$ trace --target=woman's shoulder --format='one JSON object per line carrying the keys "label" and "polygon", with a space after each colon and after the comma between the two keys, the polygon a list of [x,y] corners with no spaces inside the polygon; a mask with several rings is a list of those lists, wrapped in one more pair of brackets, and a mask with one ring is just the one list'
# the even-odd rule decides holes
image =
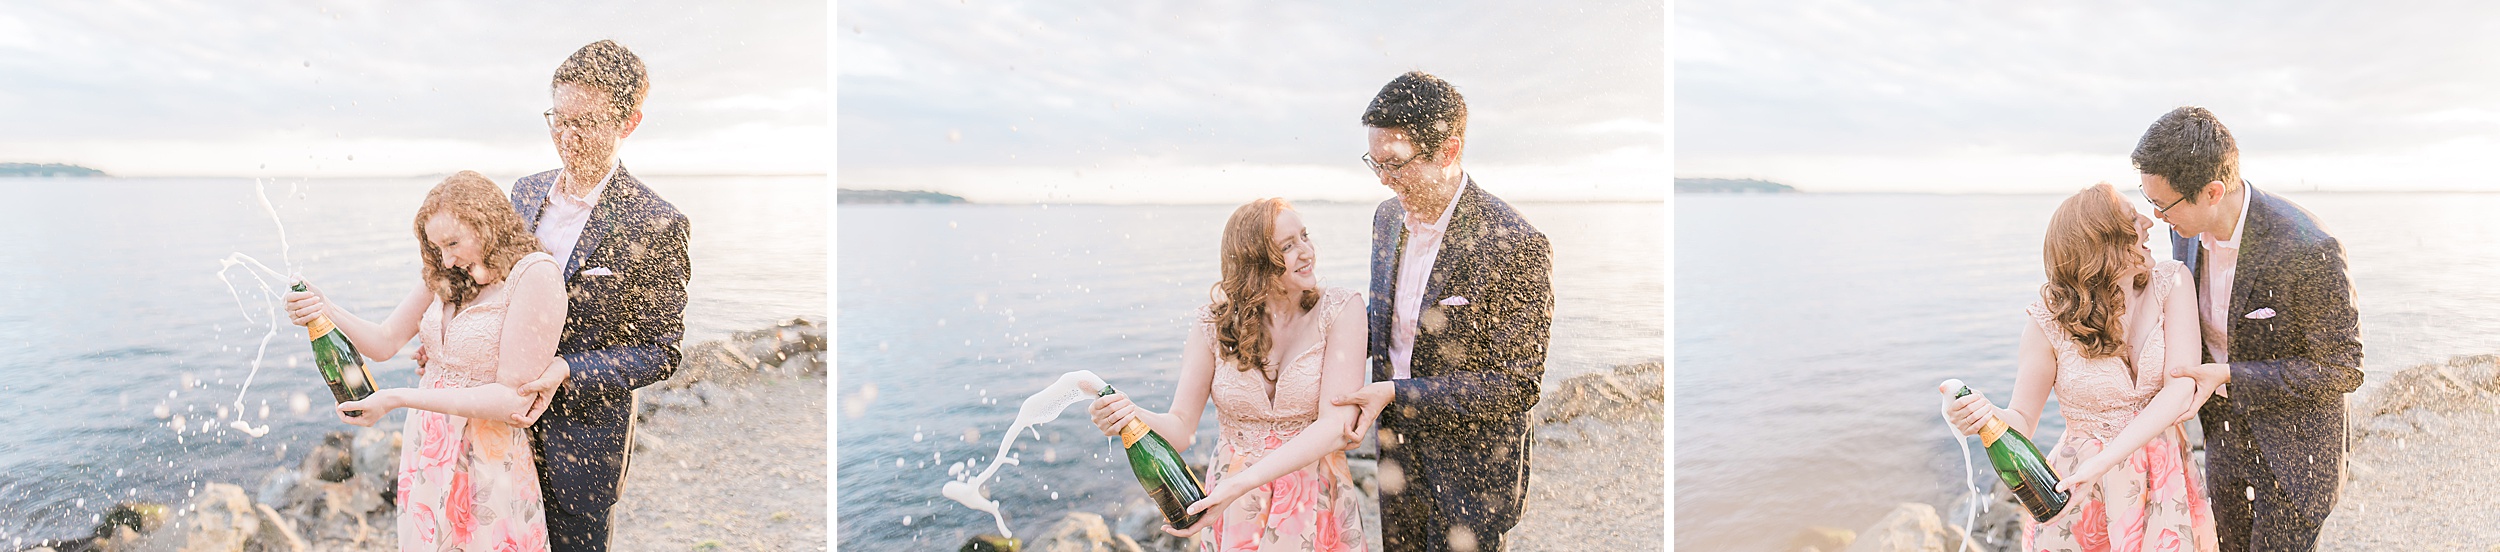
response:
{"label": "woman's shoulder", "polygon": [[527,254],[513,264],[510,279],[521,285],[530,285],[543,286],[551,283],[560,287],[564,278],[559,274],[561,267],[548,252],[536,251]]}

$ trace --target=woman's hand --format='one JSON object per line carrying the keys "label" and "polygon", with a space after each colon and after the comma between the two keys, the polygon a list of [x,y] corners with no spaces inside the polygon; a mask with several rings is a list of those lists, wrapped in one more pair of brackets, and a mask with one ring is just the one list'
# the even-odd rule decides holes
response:
{"label": "woman's hand", "polygon": [[1240,479],[1229,479],[1218,483],[1215,487],[1208,489],[1209,494],[1204,498],[1190,505],[1186,511],[1200,515],[1198,521],[1187,528],[1176,529],[1167,524],[1162,529],[1167,533],[1178,537],[1187,538],[1208,527],[1229,504],[1247,493],[1252,488],[1235,483]]}
{"label": "woman's hand", "polygon": [[308,326],[314,318],[324,315],[328,304],[319,288],[306,281],[307,292],[288,292],[282,296],[289,316],[292,323],[299,326]]}
{"label": "woman's hand", "polygon": [[1975,435],[1985,426],[1988,419],[1994,416],[1997,408],[1980,393],[1974,390],[1970,395],[1948,400],[1945,408],[1947,417],[1951,422],[1958,435],[1965,436]]}
{"label": "woman's hand", "polygon": [[2081,483],[2097,479],[2117,465],[2121,458],[2107,450],[2096,454],[2076,466],[2074,471],[2058,482],[2055,488],[2061,492],[2070,492]]}
{"label": "woman's hand", "polygon": [[1125,393],[1115,393],[1110,395],[1097,398],[1089,408],[1089,414],[1093,422],[1105,436],[1120,436],[1120,430],[1143,411],[1129,400]]}
{"label": "woman's hand", "polygon": [[338,404],[334,411],[342,422],[362,427],[372,427],[392,410],[398,408],[397,395],[390,390],[380,390],[362,400],[352,401]]}

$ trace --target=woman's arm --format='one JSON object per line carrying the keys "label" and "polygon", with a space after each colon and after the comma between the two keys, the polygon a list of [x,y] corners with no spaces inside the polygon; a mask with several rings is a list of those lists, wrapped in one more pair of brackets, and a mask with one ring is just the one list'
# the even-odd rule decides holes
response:
{"label": "woman's arm", "polygon": [[436,389],[397,388],[380,391],[368,399],[340,405],[341,410],[362,409],[368,401],[386,412],[392,408],[411,408],[503,423],[529,411],[538,397],[522,395],[515,390],[537,377],[556,360],[554,353],[565,315],[566,298],[561,280],[541,262],[522,265],[508,280],[510,296],[501,336],[496,382],[466,388]]}
{"label": "woman's arm", "polygon": [[419,321],[434,300],[431,292],[422,282],[380,323],[369,322],[332,303],[316,287],[307,292],[291,292],[284,295],[291,321],[299,326],[309,326],[315,317],[326,317],[348,339],[361,355],[375,362],[388,361],[415,335]]}
{"label": "woman's arm", "polygon": [[2108,441],[2100,452],[2082,462],[2056,486],[2059,491],[2069,490],[2079,483],[2097,478],[2159,435],[2177,424],[2174,420],[2194,401],[2196,383],[2192,378],[2179,377],[2169,379],[2148,405],[2115,437]]}
{"label": "woman's arm", "polygon": [[1947,418],[1961,435],[1976,435],[1991,415],[2016,430],[2028,435],[2035,432],[2039,416],[2056,378],[2057,370],[2055,354],[2039,325],[2026,320],[2018,341],[2016,389],[2012,409],[1998,408],[1976,389],[1969,395],[1947,402]]}
{"label": "woman's arm", "polygon": [[1180,376],[1169,413],[1153,413],[1133,404],[1123,392],[1097,399],[1089,409],[1092,419],[1105,436],[1117,436],[1130,419],[1142,421],[1152,430],[1161,435],[1179,451],[1186,451],[1194,442],[1194,436],[1210,394],[1215,367],[1215,343],[1209,332],[1193,326],[1185,342]]}
{"label": "woman's arm", "polygon": [[[2163,332],[2167,346],[2162,368],[2166,378],[2192,377],[2191,373],[2202,364],[2204,347],[2194,285],[2185,272],[2174,273],[2174,279],[2163,315]],[[2193,394],[2193,399],[2178,415],[2175,423],[2183,423],[2193,418],[2217,389],[2200,382]]]}
{"label": "woman's arm", "polygon": [[[1319,405],[1318,419],[1288,441],[1239,473],[1230,475],[1208,492],[1208,496],[1190,507],[1191,512],[1207,511],[1231,501],[1284,475],[1319,461],[1332,454],[1343,454],[1347,433],[1340,430],[1353,422],[1359,406],[1336,406],[1323,400]],[[1366,324],[1361,309],[1340,309],[1331,324],[1324,351],[1319,397],[1324,397],[1351,392],[1365,384]]]}

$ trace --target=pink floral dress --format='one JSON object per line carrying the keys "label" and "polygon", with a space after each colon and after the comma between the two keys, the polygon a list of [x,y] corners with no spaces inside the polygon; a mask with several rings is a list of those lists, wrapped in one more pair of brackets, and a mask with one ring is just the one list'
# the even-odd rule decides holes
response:
{"label": "pink floral dress", "polygon": [[[1366,551],[1361,512],[1364,496],[1355,483],[1341,452],[1285,475],[1235,500],[1215,515],[1202,551]],[[1328,288],[1315,311],[1323,340],[1283,359],[1271,401],[1265,377],[1258,371],[1241,371],[1232,361],[1219,359],[1211,393],[1218,411],[1218,464],[1212,468],[1206,483],[1211,487],[1230,474],[1239,473],[1299,434],[1318,418],[1323,352],[1329,347],[1365,347],[1366,343],[1331,343],[1324,340],[1329,324],[1347,304],[1359,305],[1360,294],[1347,288]],[[1202,313],[1199,330],[1212,334],[1214,325]]]}
{"label": "pink floral dress", "polygon": [[[2045,523],[2035,523],[2024,515],[2023,551],[2213,551],[2219,548],[2211,506],[2204,495],[2202,470],[2194,465],[2182,427],[2175,424],[2097,479],[2077,485],[2067,510]],[[2053,389],[2068,426],[2048,456],[2052,469],[2062,476],[2072,473],[2078,464],[2101,451],[2152,399],[2168,378],[2161,368],[2166,352],[2165,333],[2158,326],[2139,333],[2151,336],[2135,348],[2137,370],[2131,378],[2129,365],[2117,356],[2089,359],[2081,355],[2078,344],[2060,328],[2044,303],[2035,302],[2026,313],[2046,333],[2059,363]],[[2187,283],[2184,265],[2164,259],[2155,265],[2142,308],[2162,310],[2173,286]],[[2174,321],[2153,317],[2163,323],[2196,321]]]}
{"label": "pink floral dress", "polygon": [[[472,419],[410,408],[403,430],[403,448],[396,501],[400,510],[397,531],[402,551],[543,551],[548,549],[542,497],[528,432],[501,420]],[[420,320],[419,336],[431,359],[419,385],[426,389],[465,388],[495,383],[499,365],[503,323],[509,301],[504,284],[528,270],[559,270],[551,256],[543,252],[526,255],[503,281],[486,287],[455,315],[438,298]]]}

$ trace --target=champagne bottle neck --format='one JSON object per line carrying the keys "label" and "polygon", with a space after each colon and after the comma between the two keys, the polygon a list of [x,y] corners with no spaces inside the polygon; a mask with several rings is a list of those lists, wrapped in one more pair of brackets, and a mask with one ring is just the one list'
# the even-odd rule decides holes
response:
{"label": "champagne bottle neck", "polygon": [[317,316],[307,325],[308,339],[313,340],[318,340],[335,330],[334,324],[324,316]]}
{"label": "champagne bottle neck", "polygon": [[1131,419],[1128,424],[1121,429],[1120,436],[1124,448],[1134,447],[1137,442],[1150,432],[1150,428],[1140,420]]}
{"label": "champagne bottle neck", "polygon": [[1992,446],[2010,429],[2010,425],[1992,415],[1987,420],[1979,432],[1982,441],[1983,447]]}

